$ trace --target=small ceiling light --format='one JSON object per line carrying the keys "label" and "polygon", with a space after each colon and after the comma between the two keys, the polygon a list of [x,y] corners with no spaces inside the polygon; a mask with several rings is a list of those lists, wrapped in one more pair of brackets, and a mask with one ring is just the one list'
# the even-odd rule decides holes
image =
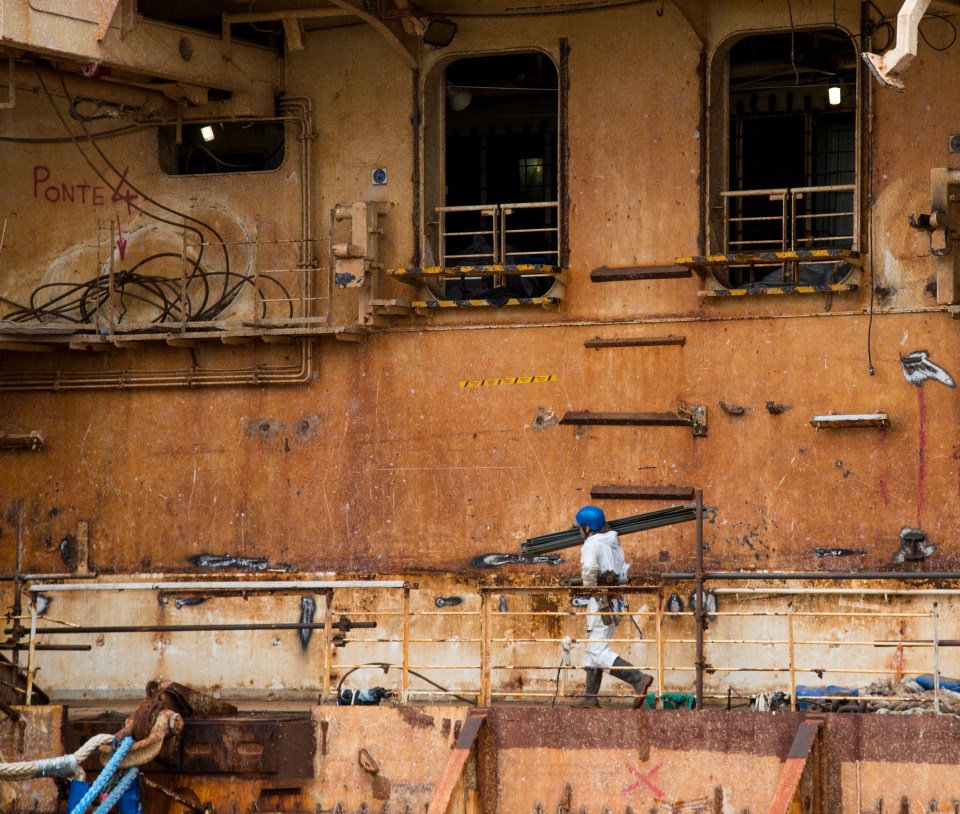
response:
{"label": "small ceiling light", "polygon": [[831,86],[828,90],[828,101],[831,106],[836,106],[841,104],[842,96],[841,86]]}
{"label": "small ceiling light", "polygon": [[457,24],[449,20],[435,18],[429,20],[426,24],[421,38],[424,44],[439,47],[446,47],[452,42],[457,32]]}
{"label": "small ceiling light", "polygon": [[203,139],[207,142],[213,141],[215,139],[215,135],[213,127],[209,125],[205,125],[200,128],[200,132]]}

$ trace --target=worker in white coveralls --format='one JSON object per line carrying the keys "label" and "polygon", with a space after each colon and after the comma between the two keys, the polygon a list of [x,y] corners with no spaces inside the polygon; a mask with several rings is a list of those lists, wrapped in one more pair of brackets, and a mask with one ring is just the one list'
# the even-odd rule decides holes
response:
{"label": "worker in white coveralls", "polygon": [[[624,599],[605,592],[589,598],[587,609],[587,643],[583,664],[586,674],[586,689],[584,697],[578,706],[599,706],[598,696],[604,670],[631,685],[636,693],[634,708],[641,707],[653,678],[637,669],[612,650],[609,643],[620,619],[618,612],[624,611]],[[586,587],[618,584],[626,578],[625,558],[617,532],[608,527],[603,510],[594,506],[584,506],[577,512],[575,524],[584,540],[581,551],[582,584]]]}

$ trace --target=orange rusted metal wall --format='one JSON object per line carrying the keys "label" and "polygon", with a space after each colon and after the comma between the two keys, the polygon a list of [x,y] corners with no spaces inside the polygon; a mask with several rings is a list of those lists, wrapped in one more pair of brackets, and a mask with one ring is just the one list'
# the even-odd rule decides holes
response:
{"label": "orange rusted metal wall", "polygon": [[[384,266],[409,265],[431,214],[419,209],[438,169],[415,115],[436,106],[443,66],[454,57],[534,49],[557,61],[569,46],[566,150],[570,257],[565,298],[553,312],[532,307],[467,309],[397,319],[359,344],[317,339],[310,381],[299,385],[1,393],[3,432],[42,431],[46,446],[39,452],[0,451],[1,571],[13,573],[17,538],[22,538],[24,571],[54,573],[78,567],[71,554],[80,522],[90,523],[89,566],[102,574],[197,572],[193,557],[206,554],[266,559],[267,569],[404,576],[441,572],[469,581],[485,576],[471,561],[488,552],[515,553],[524,538],[566,527],[595,484],[698,486],[718,514],[706,537],[708,570],[889,569],[902,526],[921,527],[939,548],[924,568],[956,569],[960,484],[957,391],[932,380],[917,388],[905,380],[898,357],[919,350],[957,377],[956,323],[928,285],[951,259],[930,256],[926,234],[908,229],[905,216],[928,207],[930,168],[957,163],[946,147],[955,111],[956,47],[939,53],[922,45],[902,96],[881,92],[862,77],[861,185],[873,184],[863,232],[873,236],[874,316],[870,319],[871,266],[859,274],[860,289],[850,294],[703,299],[700,278],[594,285],[588,273],[599,265],[664,264],[699,250],[703,156],[715,128],[712,84],[722,47],[744,32],[789,30],[788,10],[744,1],[721,6],[641,4],[566,15],[464,18],[451,48],[422,51],[416,76],[374,30],[361,25],[307,34],[305,50],[287,54],[284,90],[311,102],[315,125],[309,180],[317,258],[326,267],[328,213],[338,202],[388,201],[381,251]],[[96,186],[70,143],[3,144],[3,295],[19,301],[37,284],[96,269],[98,234],[118,217],[131,257],[150,248],[146,222],[109,194],[96,204]],[[266,242],[296,238],[300,215],[294,138],[281,171],[243,176],[166,179],[157,168],[153,134],[148,129],[103,141],[104,149],[138,186],[186,211],[217,212],[239,238],[260,220]],[[203,341],[193,348],[146,346],[95,354],[82,351],[2,352],[3,373],[37,374],[212,369],[256,371],[259,365],[299,365],[298,345],[226,347]],[[708,408],[708,434],[694,438],[688,428],[569,427],[557,423],[567,410],[672,412],[679,402]],[[692,528],[670,528],[625,540],[634,573],[691,569],[694,559]],[[60,127],[35,91],[2,116],[16,137],[55,136]],[[860,28],[858,4],[809,2],[792,9],[795,26]],[[890,414],[889,429],[814,430],[811,417],[832,412]],[[643,337],[684,335],[685,345],[588,350],[583,343],[596,336]],[[573,549],[562,566],[511,567],[509,579],[550,581],[577,568]],[[335,289],[332,311],[336,324],[352,324],[357,314],[357,292]],[[603,502],[611,517],[644,511],[647,503]],[[387,186],[371,186],[372,169],[388,168]],[[545,377],[545,381],[494,384],[514,377]],[[739,416],[724,413],[719,403],[745,408]],[[818,550],[847,550],[846,557],[820,556]],[[20,535],[16,501],[26,502]],[[392,297],[410,292],[390,281]]]}

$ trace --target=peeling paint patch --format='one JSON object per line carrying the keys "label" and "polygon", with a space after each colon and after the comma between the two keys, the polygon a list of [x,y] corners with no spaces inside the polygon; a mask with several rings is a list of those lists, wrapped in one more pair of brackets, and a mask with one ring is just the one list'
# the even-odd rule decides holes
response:
{"label": "peeling paint patch", "polygon": [[191,563],[200,568],[218,569],[237,568],[255,571],[265,571],[270,563],[267,557],[239,557],[227,554],[219,555],[201,554],[189,558]]}
{"label": "peeling paint patch", "polygon": [[557,417],[553,410],[546,410],[542,407],[537,410],[531,426],[533,430],[539,432],[549,427],[557,425],[558,421]]}
{"label": "peeling paint patch", "polygon": [[771,414],[776,415],[781,414],[793,408],[792,405],[777,403],[771,400],[765,402],[766,410]]}
{"label": "peeling paint patch", "polygon": [[398,713],[405,723],[415,728],[432,728],[436,726],[434,717],[409,706],[400,705],[397,708]]}
{"label": "peeling paint patch", "polygon": [[502,553],[489,553],[474,557],[471,561],[471,566],[477,568],[489,568],[512,564],[541,564],[558,565],[563,561],[559,554],[540,555],[532,557]]}
{"label": "peeling paint patch", "polygon": [[719,404],[720,408],[727,414],[733,416],[742,416],[747,412],[747,408],[739,405],[728,405],[724,402],[720,400]]}
{"label": "peeling paint patch", "polygon": [[[316,600],[311,596],[304,596],[301,600],[300,624],[312,624],[315,616],[316,608]],[[308,646],[313,633],[313,629],[300,629],[299,635],[302,648],[305,650]]]}

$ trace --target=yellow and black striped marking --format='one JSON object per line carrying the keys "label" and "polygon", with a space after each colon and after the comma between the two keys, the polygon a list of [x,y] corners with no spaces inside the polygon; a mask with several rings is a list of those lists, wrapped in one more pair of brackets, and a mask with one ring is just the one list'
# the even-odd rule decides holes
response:
{"label": "yellow and black striped marking", "polygon": [[428,309],[445,308],[460,308],[494,306],[492,307],[527,305],[547,305],[558,304],[561,300],[557,297],[530,297],[526,298],[511,298],[505,301],[495,301],[488,299],[451,300],[435,300],[415,301],[411,302],[411,307]]}
{"label": "yellow and black striped marking", "polygon": [[491,265],[463,266],[445,267],[441,266],[392,268],[387,270],[387,275],[395,277],[447,277],[505,275],[534,274],[558,274],[563,271],[560,267],[542,264],[493,264]]}
{"label": "yellow and black striped marking", "polygon": [[700,297],[727,297],[765,295],[816,294],[819,293],[840,293],[856,291],[859,287],[855,284],[826,284],[822,285],[807,285],[763,287],[757,287],[711,290],[703,290],[698,292]]}
{"label": "yellow and black striped marking", "polygon": [[826,261],[844,261],[853,265],[859,265],[860,252],[848,249],[817,249],[792,251],[722,254],[676,258],[675,264],[694,268],[701,267],[739,265],[754,265],[778,263],[789,261],[809,262]]}
{"label": "yellow and black striped marking", "polygon": [[460,381],[459,386],[462,388],[485,387],[490,387],[502,385],[511,385],[554,382],[558,378],[556,374],[548,375],[511,377],[495,379],[486,379],[466,380]]}

